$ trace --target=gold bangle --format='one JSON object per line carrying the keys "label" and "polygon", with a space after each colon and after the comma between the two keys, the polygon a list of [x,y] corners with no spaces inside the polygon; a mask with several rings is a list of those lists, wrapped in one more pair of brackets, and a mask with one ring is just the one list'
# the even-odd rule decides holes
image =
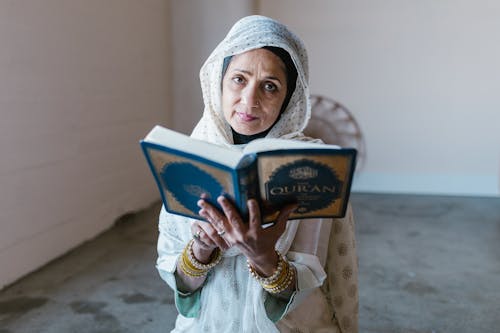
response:
{"label": "gold bangle", "polygon": [[251,274],[259,283],[264,284],[271,284],[275,282],[278,278],[282,272],[283,269],[286,263],[285,259],[279,251],[275,250],[275,251],[278,256],[278,262],[276,270],[274,271],[272,275],[268,277],[264,277],[257,273],[248,260],[247,261],[247,266]]}
{"label": "gold bangle", "polygon": [[[188,243],[185,249],[190,262],[196,269],[203,270],[207,271],[214,267],[221,261],[222,257],[222,252],[219,247],[215,249],[215,257],[207,264],[202,263],[196,259],[192,247],[194,243],[194,239],[191,239]],[[214,254],[212,254],[213,258]]]}
{"label": "gold bangle", "polygon": [[200,278],[206,276],[207,272],[197,272],[192,270],[187,267],[183,259],[180,263],[180,268],[183,274],[194,278]]}
{"label": "gold bangle", "polygon": [[195,257],[193,252],[192,247],[194,240],[190,240],[184,249],[181,255],[180,260],[180,268],[184,274],[191,277],[198,278],[206,276],[209,270],[215,266],[221,261],[222,257],[222,253],[218,247],[216,250],[215,257],[209,264],[204,264],[198,261]]}
{"label": "gold bangle", "polygon": [[280,285],[285,281],[289,274],[288,269],[289,271],[289,265],[285,265],[285,266],[281,273],[276,280],[271,283],[265,284],[261,283],[264,288],[267,289],[271,289],[275,288]]}
{"label": "gold bangle", "polygon": [[249,270],[251,274],[261,285],[267,292],[274,294],[280,293],[286,290],[291,284],[294,280],[296,273],[294,269],[290,264],[283,256],[279,251],[275,251],[279,256],[277,269],[275,271],[270,277],[264,277],[258,274],[255,270],[250,264],[247,259],[247,265]]}
{"label": "gold bangle", "polygon": [[289,267],[290,266],[286,265],[282,273],[276,281],[270,284],[262,284],[263,288],[264,288],[267,290],[272,290],[282,285],[288,277],[289,275]]}
{"label": "gold bangle", "polygon": [[263,286],[264,289],[270,293],[275,294],[281,293],[282,292],[289,288],[289,287],[294,280],[295,275],[295,271],[293,267],[289,264],[286,266],[288,266],[287,271],[282,280],[276,283],[275,285],[271,286]]}
{"label": "gold bangle", "polygon": [[186,251],[184,250],[180,258],[180,268],[185,275],[192,277],[202,277],[206,275],[208,271],[202,270],[200,270],[194,267],[187,256]]}

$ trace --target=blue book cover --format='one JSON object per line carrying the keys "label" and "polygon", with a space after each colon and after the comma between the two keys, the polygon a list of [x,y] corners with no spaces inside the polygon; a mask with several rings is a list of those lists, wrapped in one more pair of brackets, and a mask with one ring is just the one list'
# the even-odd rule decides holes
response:
{"label": "blue book cover", "polygon": [[158,187],[166,210],[172,213],[203,220],[198,214],[197,201],[202,197],[217,206],[216,198],[222,194],[231,199],[245,217],[248,213],[246,202],[249,198],[256,198],[261,204],[263,223],[271,222],[276,218],[280,208],[287,203],[294,202],[298,204],[298,208],[291,214],[290,219],[329,217],[339,218],[345,216],[355,166],[356,150],[321,144],[279,139],[259,139],[251,142],[243,149],[233,149],[204,142],[162,127],[156,126],[141,143],[142,148]]}

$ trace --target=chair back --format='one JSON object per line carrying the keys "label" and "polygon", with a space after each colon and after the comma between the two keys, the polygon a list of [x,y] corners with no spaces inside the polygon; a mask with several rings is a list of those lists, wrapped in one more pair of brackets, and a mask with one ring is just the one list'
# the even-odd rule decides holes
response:
{"label": "chair back", "polygon": [[330,98],[318,95],[311,95],[311,108],[312,106],[311,118],[304,132],[305,135],[316,138],[322,139],[325,143],[338,145],[342,147],[350,147],[358,150],[356,170],[360,170],[364,164],[366,157],[366,148],[363,134],[359,125],[351,112],[342,104]]}

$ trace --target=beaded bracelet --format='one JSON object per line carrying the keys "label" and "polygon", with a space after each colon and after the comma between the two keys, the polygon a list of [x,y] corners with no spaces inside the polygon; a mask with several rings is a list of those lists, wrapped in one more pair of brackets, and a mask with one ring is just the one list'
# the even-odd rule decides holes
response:
{"label": "beaded bracelet", "polygon": [[194,243],[194,239],[191,239],[185,249],[186,252],[190,262],[196,269],[201,270],[207,271],[214,267],[221,261],[222,257],[222,252],[219,247],[215,249],[215,256],[211,261],[210,263],[206,264],[204,264],[198,261],[195,256],[192,247]]}
{"label": "beaded bracelet", "polygon": [[209,270],[216,266],[220,262],[222,258],[222,252],[218,247],[215,251],[215,257],[209,264],[204,264],[198,261],[194,255],[192,247],[194,242],[193,238],[188,243],[184,249],[181,256],[180,267],[184,274],[191,277],[197,277],[197,278],[206,276]]}
{"label": "beaded bracelet", "polygon": [[295,274],[295,270],[290,266],[292,265],[288,264],[286,266],[286,272],[282,274],[282,275],[279,280],[275,283],[270,285],[263,285],[263,288],[267,291],[273,294],[281,293],[282,292],[289,288],[289,287],[294,279]]}
{"label": "beaded bracelet", "polygon": [[180,268],[182,271],[184,275],[195,278],[200,278],[206,276],[207,272],[203,271],[200,272],[192,269],[188,267],[188,265],[185,260],[183,256],[181,259],[180,266]]}
{"label": "beaded bracelet", "polygon": [[287,263],[282,255],[279,251],[275,250],[275,251],[278,256],[278,261],[277,268],[274,273],[270,276],[268,277],[264,277],[258,274],[255,270],[251,265],[249,261],[247,259],[247,266],[251,274],[259,283],[267,285],[267,284],[271,284],[276,281],[282,272],[283,268]]}
{"label": "beaded bracelet", "polygon": [[277,251],[276,252],[279,257],[278,262],[278,266],[276,270],[271,277],[263,277],[258,274],[248,261],[247,262],[248,267],[250,272],[254,277],[261,285],[264,289],[270,293],[275,294],[280,293],[286,290],[291,284],[294,279],[295,275],[295,270],[291,266],[287,260]]}

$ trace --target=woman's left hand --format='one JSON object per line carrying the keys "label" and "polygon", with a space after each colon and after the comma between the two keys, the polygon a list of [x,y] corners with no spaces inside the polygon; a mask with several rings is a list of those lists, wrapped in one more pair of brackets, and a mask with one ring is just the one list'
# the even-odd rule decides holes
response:
{"label": "woman's left hand", "polygon": [[290,204],[285,206],[281,209],[274,225],[267,228],[262,228],[262,224],[259,205],[256,200],[252,199],[248,200],[249,216],[249,221],[244,221],[236,208],[228,199],[221,195],[216,199],[223,209],[222,213],[215,207],[202,199],[198,203],[200,210],[200,215],[207,219],[216,229],[229,245],[238,247],[246,257],[254,269],[260,274],[264,276],[269,276],[273,274],[276,269],[278,261],[278,257],[275,251],[276,242],[285,230],[287,221],[289,216],[296,208],[296,204]]}

